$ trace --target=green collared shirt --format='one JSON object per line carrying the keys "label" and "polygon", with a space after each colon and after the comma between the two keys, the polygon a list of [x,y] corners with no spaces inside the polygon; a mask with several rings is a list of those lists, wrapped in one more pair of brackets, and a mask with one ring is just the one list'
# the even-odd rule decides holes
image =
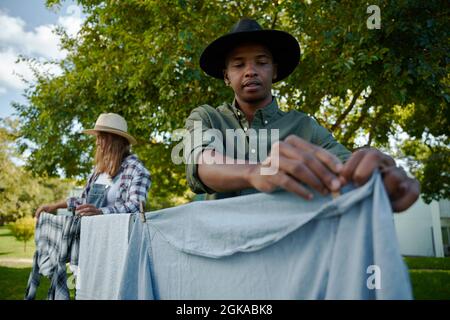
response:
{"label": "green collared shirt", "polygon": [[[252,123],[248,122],[244,114],[235,103],[225,103],[216,108],[206,105],[195,108],[187,119],[185,127],[190,133],[191,138],[189,143],[184,142],[184,152],[186,159],[186,169],[187,181],[192,191],[196,193],[207,193],[207,199],[217,199],[253,193],[258,190],[250,189],[232,192],[216,192],[205,185],[198,176],[198,164],[194,163],[200,154],[206,149],[215,149],[223,154],[230,156],[229,152],[233,152],[231,158],[236,159],[255,160],[259,162],[264,160],[274,142],[283,140],[293,134],[311,143],[319,146],[329,151],[343,161],[347,160],[352,153],[336,141],[328,130],[321,126],[311,117],[301,112],[294,110],[285,113],[279,109],[276,98],[273,98],[272,102],[265,107],[256,111]],[[203,136],[200,140],[193,137],[196,130],[198,138],[199,127]],[[228,134],[235,132],[235,136],[227,135],[227,128],[236,131],[228,130]],[[212,133],[216,138],[212,139],[206,132]],[[272,129],[277,129],[278,137],[273,133]],[[218,144],[222,146],[222,150],[217,148]]]}

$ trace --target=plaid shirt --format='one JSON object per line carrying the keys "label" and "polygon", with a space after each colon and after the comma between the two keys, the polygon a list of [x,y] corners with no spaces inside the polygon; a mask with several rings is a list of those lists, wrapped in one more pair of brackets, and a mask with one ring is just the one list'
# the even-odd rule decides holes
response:
{"label": "plaid shirt", "polygon": [[[119,213],[134,213],[139,211],[139,206],[140,202],[146,202],[147,194],[151,184],[151,179],[150,174],[136,155],[130,155],[123,160],[118,174],[122,173],[119,188],[119,195],[113,206],[99,208],[104,214]],[[99,175],[93,173],[90,176],[81,197],[71,197],[67,199],[67,203],[69,210],[74,210],[75,207],[82,204],[81,200],[86,198],[92,185]]]}
{"label": "plaid shirt", "polygon": [[33,259],[33,266],[29,278],[25,294],[25,299],[30,300],[34,299],[40,282],[40,276],[42,275],[47,277],[52,281],[48,293],[48,300],[69,300],[70,296],[67,284],[66,263],[78,264],[79,245],[80,241],[81,216],[58,216],[47,213],[42,213],[37,222],[35,230],[35,237],[36,249]]}

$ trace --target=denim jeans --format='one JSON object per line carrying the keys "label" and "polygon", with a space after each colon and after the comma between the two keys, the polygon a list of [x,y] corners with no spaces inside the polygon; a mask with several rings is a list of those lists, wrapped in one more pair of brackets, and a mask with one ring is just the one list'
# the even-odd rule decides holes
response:
{"label": "denim jeans", "polygon": [[288,192],[262,193],[220,200],[195,202],[177,207],[146,213],[146,222],[136,219],[131,236],[119,294],[120,299],[412,299],[412,294],[408,272],[400,254],[393,221],[392,210],[379,173],[375,173],[369,182],[360,188],[346,187],[341,195],[335,199],[316,194],[310,202]]}

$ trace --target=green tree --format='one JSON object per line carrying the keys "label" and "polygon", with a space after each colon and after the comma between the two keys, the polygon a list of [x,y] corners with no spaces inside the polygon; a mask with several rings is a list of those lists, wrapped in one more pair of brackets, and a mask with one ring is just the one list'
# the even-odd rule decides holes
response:
{"label": "green tree", "polygon": [[24,161],[16,151],[14,145],[18,138],[18,121],[13,121],[9,119],[0,120],[0,225],[10,221],[14,221],[19,218],[32,215],[39,205],[44,203],[56,201],[66,197],[69,191],[74,185],[72,181],[67,179],[64,180],[56,177],[49,177],[44,174],[39,176],[33,174],[17,164]]}
{"label": "green tree", "polygon": [[[170,155],[174,142],[170,140],[170,132],[184,125],[184,120],[193,108],[204,103],[216,105],[233,98],[232,92],[219,81],[206,76],[199,68],[198,59],[204,47],[219,35],[226,33],[239,18],[246,16],[256,19],[266,28],[274,28],[290,32],[299,40],[302,50],[301,64],[291,76],[274,87],[284,109],[299,109],[312,115],[350,149],[365,145],[383,147],[391,153],[410,160],[412,170],[420,179],[427,199],[450,196],[448,165],[432,159],[448,159],[449,94],[449,8],[444,1],[429,0],[372,1],[381,8],[381,29],[369,30],[366,25],[368,4],[357,0],[337,1],[304,1],[290,0],[236,1],[138,0],[122,1],[78,0],[86,16],[82,29],[75,38],[70,38],[61,30],[62,47],[70,53],[63,61],[57,62],[63,71],[60,76],[36,72],[37,82],[27,89],[28,104],[15,104],[21,123],[21,150],[31,150],[28,165],[34,172],[56,175],[59,168],[69,177],[86,176],[91,167],[93,141],[80,134],[80,127],[91,127],[100,112],[118,112],[128,120],[131,133],[138,137],[139,144],[134,150],[152,172],[153,186],[150,192],[150,207],[155,208],[167,207],[192,196],[187,190],[183,166],[171,163]],[[400,130],[407,136],[392,147],[389,140]],[[58,6],[61,0],[47,0],[48,6]]]}
{"label": "green tree", "polygon": [[17,220],[13,223],[9,225],[10,230],[14,237],[19,241],[23,241],[24,243],[24,252],[26,252],[26,245],[28,241],[32,238],[34,234],[35,224],[35,219],[32,217],[25,217]]}

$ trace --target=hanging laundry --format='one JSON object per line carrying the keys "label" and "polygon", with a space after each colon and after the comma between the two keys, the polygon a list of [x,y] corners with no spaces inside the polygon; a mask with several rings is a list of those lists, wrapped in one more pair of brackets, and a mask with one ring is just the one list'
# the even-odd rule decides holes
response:
{"label": "hanging laundry", "polygon": [[41,275],[49,278],[51,282],[47,298],[50,300],[69,300],[70,296],[67,284],[66,263],[78,264],[78,260],[80,236],[80,226],[81,217],[77,216],[59,216],[47,213],[42,213],[37,222],[35,230],[35,238],[36,250],[34,254],[32,270],[29,277],[25,295],[25,300],[31,300],[35,298],[36,292],[40,282]]}
{"label": "hanging laundry", "polygon": [[145,222],[141,219],[135,220],[131,236],[119,294],[119,299],[412,299],[412,294],[409,276],[399,251],[390,203],[384,188],[380,174],[376,172],[369,182],[359,188],[346,186],[339,197],[334,199],[330,196],[324,197],[317,193],[311,202],[290,193],[281,191],[270,194],[262,193],[219,200],[194,202],[189,204],[152,212],[145,213]]}

